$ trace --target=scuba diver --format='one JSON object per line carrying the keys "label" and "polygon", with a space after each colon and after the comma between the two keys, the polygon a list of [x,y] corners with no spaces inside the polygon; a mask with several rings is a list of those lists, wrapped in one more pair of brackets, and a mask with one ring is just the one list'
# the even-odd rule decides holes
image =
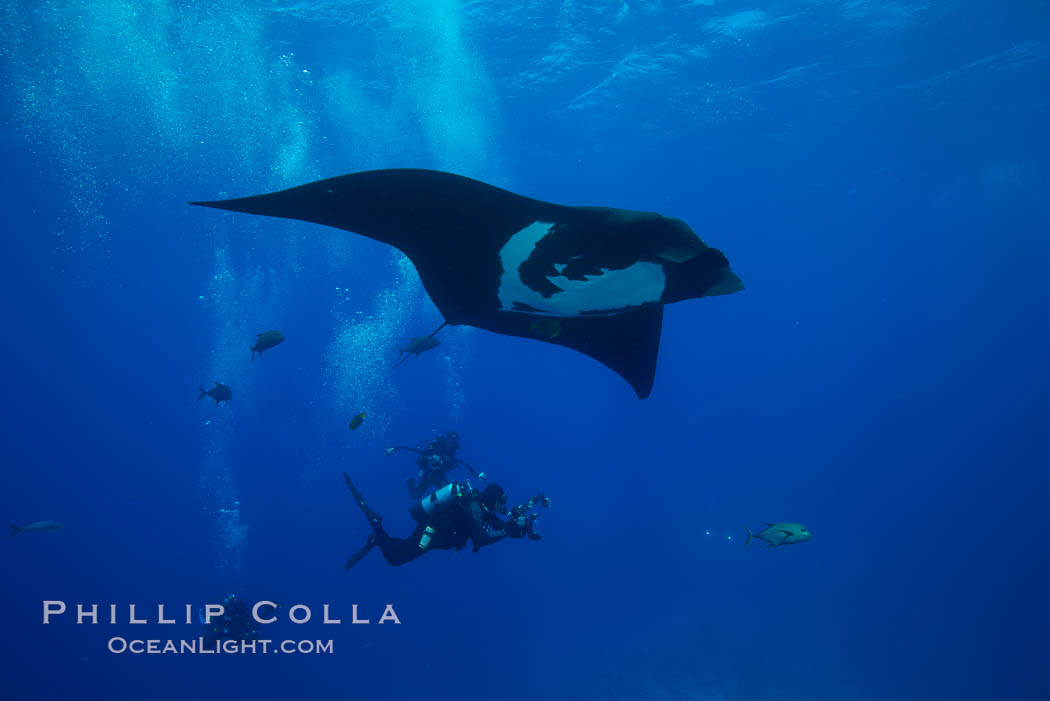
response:
{"label": "scuba diver", "polygon": [[417,454],[416,463],[419,469],[418,482],[409,477],[405,481],[412,499],[418,500],[432,487],[439,489],[452,482],[446,474],[458,465],[463,465],[476,479],[485,479],[485,473],[478,473],[466,462],[456,457],[456,453],[460,446],[460,438],[457,432],[451,431],[446,435],[435,438],[424,445],[420,443],[414,448],[404,446],[386,449],[386,454],[391,455],[401,450],[406,450]]}
{"label": "scuba diver", "polygon": [[241,640],[250,641],[259,639],[259,627],[251,614],[251,604],[232,594],[222,602],[224,611],[222,615],[213,617],[209,623],[205,617],[203,611],[198,611],[198,617],[204,627],[202,636],[205,646],[214,647],[221,641],[230,640]]}
{"label": "scuba diver", "polygon": [[[459,551],[471,540],[475,552],[506,537],[517,539],[525,537],[532,540],[541,539],[534,526],[539,514],[529,512],[537,503],[549,508],[551,499],[541,494],[508,512],[506,508],[507,495],[499,484],[489,484],[482,493],[473,489],[469,483],[451,483],[418,501],[409,510],[417,526],[407,538],[395,538],[389,535],[382,526],[382,517],[370,508],[347,474],[343,472],[345,482],[374,531],[368,537],[364,546],[351,556],[346,564],[347,571],[366,556],[377,545],[390,566],[400,566],[434,549]],[[506,514],[505,520],[499,514]]]}

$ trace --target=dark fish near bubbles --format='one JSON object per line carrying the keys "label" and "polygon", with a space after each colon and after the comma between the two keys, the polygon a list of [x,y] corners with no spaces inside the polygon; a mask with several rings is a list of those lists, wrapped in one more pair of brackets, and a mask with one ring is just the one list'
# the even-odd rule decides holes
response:
{"label": "dark fish near bubbles", "polygon": [[257,353],[261,355],[264,351],[274,347],[283,342],[286,338],[276,329],[257,334],[257,342],[249,348],[252,351],[251,360],[254,361],[254,355]]}
{"label": "dark fish near bubbles", "polygon": [[351,418],[348,426],[349,430],[355,430],[361,426],[366,416],[366,412],[363,411]]}
{"label": "dark fish near bubbles", "polygon": [[[427,292],[448,325],[468,325],[494,332],[568,347],[599,361],[624,378],[641,399],[650,394],[655,376],[664,305],[690,299],[731,294],[744,288],[722,251],[707,245],[685,222],[655,213],[594,206],[568,206],[525,197],[472,179],[445,172],[417,169],[387,169],[349,174],[267,194],[236,199],[192,203],[213,208],[306,221],[354,232],[397,248],[412,261]],[[558,319],[559,333],[538,333],[532,325],[549,318]]]}
{"label": "dark fish near bubbles", "polygon": [[198,401],[205,396],[213,398],[217,407],[220,402],[228,402],[232,397],[232,391],[229,386],[220,383],[215,381],[213,387],[207,390],[199,386],[200,393]]}
{"label": "dark fish near bubbles", "polygon": [[411,357],[417,357],[422,353],[437,348],[440,344],[439,340],[432,333],[428,336],[414,337],[410,339],[404,348],[398,347],[400,354],[400,359],[393,367],[397,367],[406,360]]}
{"label": "dark fish near bubbles", "polygon": [[440,345],[439,340],[433,336],[425,337],[412,337],[404,348],[398,347],[398,349],[402,355],[407,353],[410,354],[418,355],[426,351],[434,349]]}

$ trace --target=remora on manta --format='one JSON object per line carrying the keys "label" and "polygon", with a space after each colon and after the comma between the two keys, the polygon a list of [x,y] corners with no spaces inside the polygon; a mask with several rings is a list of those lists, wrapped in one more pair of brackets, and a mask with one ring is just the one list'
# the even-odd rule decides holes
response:
{"label": "remora on manta", "polygon": [[[448,325],[464,324],[494,332],[568,347],[594,358],[622,376],[642,399],[649,395],[653,385],[665,303],[738,292],[744,288],[722,251],[708,247],[686,223],[654,213],[602,207],[565,206],[521,196],[469,178],[443,172],[414,169],[386,169],[344,175],[272,193],[236,199],[190,203],[220,209],[313,222],[354,232],[400,249],[414,264],[424,286]],[[536,335],[537,323],[553,317],[559,321],[559,333]]]}

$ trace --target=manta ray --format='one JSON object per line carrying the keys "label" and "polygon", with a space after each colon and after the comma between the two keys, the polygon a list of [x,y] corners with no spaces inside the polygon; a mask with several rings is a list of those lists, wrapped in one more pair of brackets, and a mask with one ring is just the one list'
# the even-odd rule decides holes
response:
{"label": "manta ray", "polygon": [[[744,287],[722,252],[705,244],[685,222],[654,213],[602,207],[560,205],[522,196],[476,180],[445,172],[416,169],[386,169],[349,174],[267,194],[191,204],[245,213],[307,221],[353,232],[398,248],[412,261],[429,296],[448,324],[472,326],[500,334],[528,338],[571,348],[599,361],[623,377],[641,399],[650,395],[654,379],[665,303],[737,292]],[[537,333],[556,319],[558,334]]]}

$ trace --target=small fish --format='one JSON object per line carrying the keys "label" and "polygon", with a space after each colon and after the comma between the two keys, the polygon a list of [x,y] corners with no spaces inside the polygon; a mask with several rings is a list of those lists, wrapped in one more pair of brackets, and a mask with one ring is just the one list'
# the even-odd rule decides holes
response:
{"label": "small fish", "polygon": [[25,526],[18,526],[14,524],[8,524],[11,529],[10,538],[21,532],[54,532],[63,528],[63,524],[55,521],[38,521]]}
{"label": "small fish", "polygon": [[224,401],[230,401],[232,398],[232,391],[229,386],[220,383],[216,381],[214,383],[215,386],[210,389],[206,390],[202,387],[199,387],[200,393],[198,401],[205,396],[209,396],[215,400],[215,406]]}
{"label": "small fish", "polygon": [[361,426],[366,416],[366,412],[362,411],[350,419],[348,427],[349,427],[349,430],[355,430]]}
{"label": "small fish", "polygon": [[769,547],[794,544],[810,540],[813,536],[803,525],[796,523],[767,523],[766,528],[756,534],[752,534],[751,530],[746,525],[747,539],[745,547],[754,539],[759,539],[767,542]]}
{"label": "small fish", "polygon": [[555,319],[545,318],[530,320],[529,328],[529,332],[541,337],[549,339],[557,338],[562,333],[563,329],[562,324]]}
{"label": "small fish", "polygon": [[257,334],[257,340],[253,346],[250,346],[250,350],[252,351],[251,360],[254,361],[254,355],[257,353],[261,355],[264,351],[274,347],[283,342],[285,338],[281,332],[273,330]]}

